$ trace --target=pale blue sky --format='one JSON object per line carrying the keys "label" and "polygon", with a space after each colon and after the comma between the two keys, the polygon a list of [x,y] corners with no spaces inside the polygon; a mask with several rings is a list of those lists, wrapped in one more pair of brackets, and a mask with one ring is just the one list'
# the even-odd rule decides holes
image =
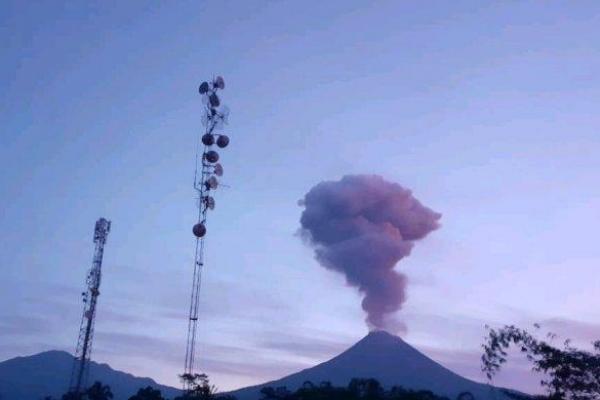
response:
{"label": "pale blue sky", "polygon": [[[195,218],[193,180],[194,142],[200,127],[201,104],[196,85],[218,73],[228,82],[222,98],[230,108],[230,147],[222,153],[227,188],[218,193],[216,211],[210,216],[200,338],[199,362],[222,390],[262,382],[328,359],[367,333],[357,293],[343,284],[343,278],[320,267],[296,235],[301,210],[296,203],[315,183],[353,173],[376,173],[412,189],[419,200],[442,214],[442,228],[414,247],[413,254],[397,267],[410,277],[406,307],[399,315],[409,327],[404,339],[456,371],[481,381],[477,363],[485,324],[545,322],[548,327],[586,341],[600,336],[599,275],[600,250],[594,225],[600,218],[600,79],[600,4],[594,1],[418,1],[111,2],[4,2],[0,10],[1,59],[0,135],[0,230],[0,360],[49,349],[74,350],[81,309],[79,297],[91,259],[93,222],[102,215],[114,221],[106,253],[93,357],[114,367],[176,385],[183,363],[194,240],[190,230]],[[532,390],[532,381],[521,377],[518,361],[498,382]]]}

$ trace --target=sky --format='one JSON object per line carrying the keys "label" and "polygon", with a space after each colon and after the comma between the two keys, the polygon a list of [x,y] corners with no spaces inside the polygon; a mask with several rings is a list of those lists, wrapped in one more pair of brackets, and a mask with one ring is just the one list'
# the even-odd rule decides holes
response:
{"label": "sky", "polygon": [[[536,322],[584,346],[600,335],[598,222],[600,218],[600,117],[597,111],[600,92],[600,4],[594,1],[339,1],[22,2],[5,0],[0,10],[0,75],[2,91],[0,98],[0,360],[52,349],[74,351],[82,308],[80,295],[93,253],[92,233],[95,220],[105,216],[113,223],[106,247],[92,358],[113,367],[175,386],[183,368],[194,251],[195,194],[192,188],[195,144],[202,128],[199,83],[220,73],[227,85],[221,99],[232,109],[227,131],[232,143],[220,154],[225,174],[209,219],[200,316],[198,363],[222,391],[262,382],[326,361],[368,333],[357,291],[345,285],[343,275],[322,268],[299,236],[300,200],[315,184],[350,174],[377,174],[412,190],[415,197],[442,215],[440,228],[421,241],[396,268],[408,276],[407,302],[397,316],[406,325],[405,340],[444,365],[469,378],[484,381],[478,365],[486,325],[514,324],[529,328]],[[523,360],[515,359],[494,382],[530,391],[540,390]]]}

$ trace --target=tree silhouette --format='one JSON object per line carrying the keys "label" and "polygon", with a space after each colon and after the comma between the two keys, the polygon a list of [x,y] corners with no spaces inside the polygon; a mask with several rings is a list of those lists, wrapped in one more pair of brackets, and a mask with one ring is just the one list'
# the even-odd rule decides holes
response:
{"label": "tree silhouette", "polygon": [[458,394],[458,397],[457,395],[456,400],[475,400],[475,398],[473,394],[470,392],[466,391]]}
{"label": "tree silhouette", "polygon": [[84,395],[76,393],[72,392],[68,392],[64,394],[63,395],[61,398],[63,400],[82,400]]}
{"label": "tree silhouette", "polygon": [[104,385],[99,381],[97,381],[85,391],[85,400],[108,400],[113,399],[113,393],[108,385]]}
{"label": "tree silhouette", "polygon": [[173,400],[209,400],[215,398],[216,387],[210,384],[208,376],[205,374],[183,374],[179,376],[181,380],[188,389],[184,393],[182,396],[178,396]]}
{"label": "tree silhouette", "polygon": [[147,388],[142,388],[138,390],[137,394],[134,395],[129,398],[129,400],[165,400],[162,396],[162,395],[161,391],[153,388],[149,386],[145,387]]}
{"label": "tree silhouette", "polygon": [[370,378],[372,379],[352,379],[348,386],[348,390],[351,394],[357,398],[361,399],[370,400],[376,400],[382,398],[384,391],[380,384],[377,380]]}
{"label": "tree silhouette", "polygon": [[[482,357],[482,370],[490,380],[500,369],[507,360],[507,349],[514,344],[527,358],[533,365],[532,370],[543,373],[549,378],[541,380],[541,385],[547,388],[548,394],[547,399],[554,400],[600,400],[600,340],[593,343],[594,352],[583,351],[572,347],[569,340],[565,341],[562,349],[553,346],[545,341],[536,338],[525,330],[510,326],[506,326],[498,330],[489,329],[489,334],[483,346],[484,350]],[[554,338],[552,333],[547,337]]]}

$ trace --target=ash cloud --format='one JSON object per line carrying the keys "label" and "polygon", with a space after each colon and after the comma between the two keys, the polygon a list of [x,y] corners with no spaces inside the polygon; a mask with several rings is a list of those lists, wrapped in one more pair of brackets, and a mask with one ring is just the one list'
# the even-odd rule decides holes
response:
{"label": "ash cloud", "polygon": [[367,314],[366,321],[371,329],[385,328],[386,316],[399,310],[406,299],[406,276],[394,270],[395,265],[410,253],[415,241],[422,239],[439,226],[440,214],[424,206],[412,195],[411,191],[395,183],[391,183],[376,175],[348,175],[337,181],[327,181],[319,183],[308,192],[299,204],[305,208],[301,217],[301,234],[314,249],[316,258],[323,267],[343,273],[349,285],[357,288],[363,296],[362,307]]}

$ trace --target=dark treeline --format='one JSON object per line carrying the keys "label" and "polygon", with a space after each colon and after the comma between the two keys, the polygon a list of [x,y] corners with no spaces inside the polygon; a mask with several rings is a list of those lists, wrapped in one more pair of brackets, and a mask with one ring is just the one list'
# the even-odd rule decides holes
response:
{"label": "dark treeline", "polygon": [[[400,386],[395,386],[388,390],[384,389],[376,379],[367,379],[355,378],[345,387],[337,387],[328,382],[322,382],[317,385],[308,381],[304,383],[302,387],[294,391],[290,391],[285,387],[266,387],[261,390],[261,396],[258,400],[452,400],[447,397],[439,396],[430,391],[415,391],[406,389]],[[216,393],[215,387],[210,384],[206,375],[200,374],[187,377],[188,381],[191,377],[193,383],[188,390],[173,400],[235,400],[235,397]],[[112,400],[113,396],[110,387],[99,382],[95,382],[90,388],[80,395],[69,393],[62,396],[62,400]],[[139,389],[136,395],[131,396],[128,400],[167,400],[162,395],[161,391],[150,387]],[[463,392],[455,400],[475,400],[470,392]],[[45,400],[53,400],[48,396]]]}
{"label": "dark treeline", "polygon": [[[351,380],[347,387],[337,387],[333,386],[328,382],[322,382],[318,386],[308,381],[304,383],[302,387],[293,392],[284,387],[273,388],[267,387],[261,390],[261,400],[451,400],[446,397],[439,396],[430,391],[418,391],[408,390],[400,386],[395,386],[388,390],[384,389],[378,381],[374,379],[364,379],[356,378]],[[457,400],[465,400],[474,399],[470,393],[466,392],[458,396]]]}

